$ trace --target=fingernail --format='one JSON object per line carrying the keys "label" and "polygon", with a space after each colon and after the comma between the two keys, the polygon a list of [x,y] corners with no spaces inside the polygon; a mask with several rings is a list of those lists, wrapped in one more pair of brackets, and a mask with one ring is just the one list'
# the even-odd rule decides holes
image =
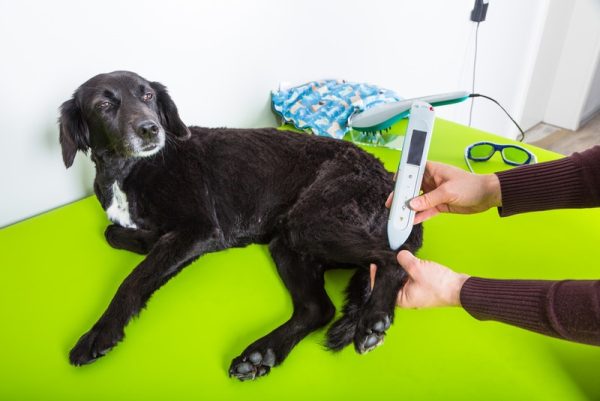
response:
{"label": "fingernail", "polygon": [[406,205],[412,210],[415,211],[415,208],[418,207],[419,201],[420,200],[416,197],[407,201]]}

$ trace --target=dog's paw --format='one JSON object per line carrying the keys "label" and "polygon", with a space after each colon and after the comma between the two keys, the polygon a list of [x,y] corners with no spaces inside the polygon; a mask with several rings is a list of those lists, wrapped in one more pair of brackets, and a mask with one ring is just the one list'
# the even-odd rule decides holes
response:
{"label": "dog's paw", "polygon": [[326,347],[334,351],[339,351],[341,350],[352,342],[356,332],[357,322],[356,317],[350,317],[347,315],[343,315],[342,317],[333,323],[327,331],[326,340]]}
{"label": "dog's paw", "polygon": [[385,336],[385,331],[391,326],[391,318],[387,313],[381,312],[377,312],[362,317],[358,325],[354,341],[355,349],[360,355],[371,351],[383,343]]}
{"label": "dog's paw", "polygon": [[229,377],[237,377],[240,381],[253,380],[256,378],[263,376],[269,373],[271,368],[276,364],[276,357],[274,352],[271,348],[267,348],[265,351],[256,349],[246,351],[232,361],[229,371]]}
{"label": "dog's paw", "polygon": [[119,249],[121,248],[119,239],[119,235],[123,228],[115,224],[113,224],[108,226],[105,230],[104,235],[107,242],[110,246],[114,248]]}
{"label": "dog's paw", "polygon": [[148,253],[153,245],[154,244],[151,233],[144,233],[137,229],[127,228],[114,224],[107,227],[104,234],[107,242],[110,246],[116,249],[125,250],[144,255]]}
{"label": "dog's paw", "polygon": [[92,329],[81,337],[70,352],[69,357],[70,363],[75,366],[79,366],[91,363],[103,356],[111,350],[123,337],[123,332],[112,333],[106,330]]}

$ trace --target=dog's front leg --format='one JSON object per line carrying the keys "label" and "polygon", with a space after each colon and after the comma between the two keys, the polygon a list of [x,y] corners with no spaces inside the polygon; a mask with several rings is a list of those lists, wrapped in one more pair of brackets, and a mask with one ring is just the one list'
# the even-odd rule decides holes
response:
{"label": "dog's front leg", "polygon": [[220,230],[212,230],[203,234],[194,229],[187,229],[165,234],[159,239],[144,261],[139,264],[121,284],[108,308],[91,330],[81,337],[70,353],[70,362],[77,366],[89,363],[104,355],[124,337],[124,328],[130,319],[138,314],[154,291],[159,288],[191,262],[203,254],[223,248],[222,236]]}
{"label": "dog's front leg", "polygon": [[113,248],[126,250],[144,255],[148,254],[160,237],[158,232],[152,230],[133,228],[127,228],[114,224],[107,227],[105,231],[105,237],[107,241]]}

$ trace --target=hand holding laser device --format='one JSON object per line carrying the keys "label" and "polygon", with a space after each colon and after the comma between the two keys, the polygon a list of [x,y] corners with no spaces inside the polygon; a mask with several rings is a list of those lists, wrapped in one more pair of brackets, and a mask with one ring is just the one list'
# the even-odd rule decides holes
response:
{"label": "hand holding laser device", "polygon": [[412,230],[415,213],[408,205],[408,201],[419,195],[428,154],[434,122],[435,114],[434,109],[430,104],[420,101],[415,101],[411,106],[409,122],[405,136],[401,158],[397,172],[393,198],[388,221],[388,237],[391,249],[396,250],[406,241]]}

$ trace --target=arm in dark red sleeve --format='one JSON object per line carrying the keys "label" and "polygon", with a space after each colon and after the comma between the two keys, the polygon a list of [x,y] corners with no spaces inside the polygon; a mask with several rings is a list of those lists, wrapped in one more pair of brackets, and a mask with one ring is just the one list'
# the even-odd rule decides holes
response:
{"label": "arm in dark red sleeve", "polygon": [[520,167],[506,171],[496,173],[500,182],[502,201],[502,205],[499,209],[500,215],[504,217],[519,213],[552,209],[573,208],[582,208],[600,206],[600,145],[580,153],[577,153],[559,160]]}
{"label": "arm in dark red sleeve", "polygon": [[588,344],[600,345],[600,281],[576,280],[554,281],[532,280],[502,280],[471,277],[463,285],[460,295],[461,304],[466,311],[479,320],[493,320],[509,324],[550,336]]}

